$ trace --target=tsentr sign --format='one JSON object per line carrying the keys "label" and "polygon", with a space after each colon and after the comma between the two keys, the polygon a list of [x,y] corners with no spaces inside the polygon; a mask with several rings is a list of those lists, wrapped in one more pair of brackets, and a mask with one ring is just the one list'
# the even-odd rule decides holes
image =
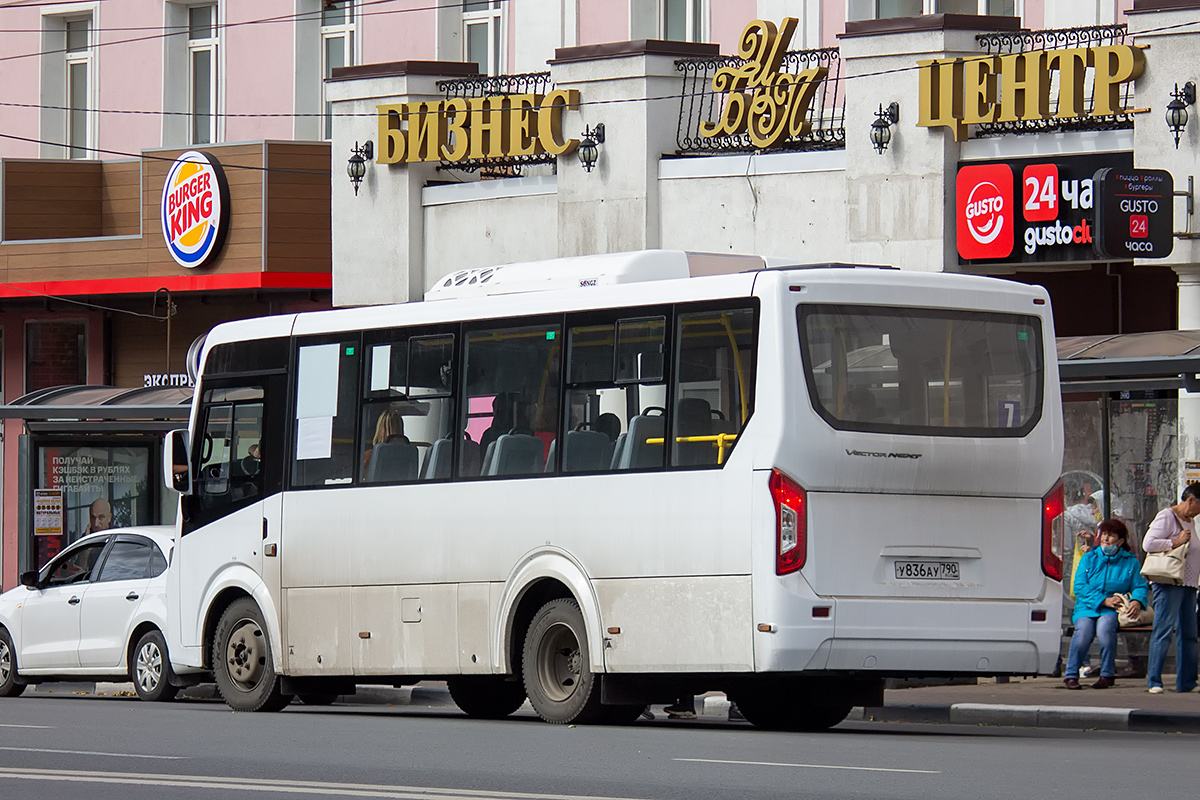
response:
{"label": "tsentr sign", "polygon": [[[1145,64],[1143,50],[1127,44],[1017,53],[1007,55],[925,60],[919,61],[920,108],[917,126],[950,128],[956,140],[966,139],[968,124],[1105,117],[1134,112],[1121,103],[1121,85],[1141,77]],[[1090,70],[1094,77],[1089,105],[1085,90],[1085,78]],[[1051,115],[1052,86],[1057,85],[1057,108]]]}
{"label": "tsentr sign", "polygon": [[161,216],[164,239],[174,260],[182,266],[192,269],[209,263],[220,251],[229,226],[229,189],[222,169],[215,156],[201,151],[190,151],[182,154],[171,165],[164,183],[161,201]]}
{"label": "tsentr sign", "polygon": [[415,102],[376,106],[379,128],[377,162],[383,164],[418,162],[453,162],[548,154],[558,156],[572,153],[578,145],[578,139],[562,139],[562,113],[568,107],[578,107],[579,90],[553,90],[545,94],[520,94],[470,98],[457,97],[442,101]]}

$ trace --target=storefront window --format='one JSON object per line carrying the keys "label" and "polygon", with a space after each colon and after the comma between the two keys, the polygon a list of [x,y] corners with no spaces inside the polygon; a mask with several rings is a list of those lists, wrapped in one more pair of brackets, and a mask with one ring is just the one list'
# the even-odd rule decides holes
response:
{"label": "storefront window", "polygon": [[1105,402],[1099,395],[1064,398],[1063,407],[1065,442],[1062,480],[1066,505],[1064,532],[1064,620],[1069,626],[1073,608],[1072,592],[1074,568],[1087,549],[1094,545],[1097,527],[1105,512],[1104,503],[1107,470],[1105,460]]}
{"label": "storefront window", "polygon": [[29,392],[53,386],[87,384],[87,359],[86,324],[82,321],[54,321],[44,320],[27,322],[26,330],[25,392]]}
{"label": "storefront window", "polygon": [[87,533],[136,525],[155,524],[152,489],[149,481],[151,450],[150,446],[82,446],[42,444],[36,450],[38,476],[34,500],[35,568],[39,569],[64,548]]}
{"label": "storefront window", "polygon": [[1130,530],[1133,551],[1142,558],[1141,539],[1154,517],[1161,509],[1178,501],[1181,489],[1178,485],[1178,401],[1172,392],[1124,392],[1111,401],[1110,428],[1110,460],[1112,495],[1106,498],[1112,516],[1122,519]]}

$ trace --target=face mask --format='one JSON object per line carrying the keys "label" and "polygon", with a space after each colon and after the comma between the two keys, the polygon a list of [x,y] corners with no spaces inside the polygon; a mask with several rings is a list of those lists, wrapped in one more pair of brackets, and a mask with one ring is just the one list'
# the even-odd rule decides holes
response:
{"label": "face mask", "polygon": [[1119,548],[1119,546],[1114,544],[1108,544],[1106,545],[1102,545],[1101,549],[1104,555],[1112,557],[1111,556],[1115,555]]}

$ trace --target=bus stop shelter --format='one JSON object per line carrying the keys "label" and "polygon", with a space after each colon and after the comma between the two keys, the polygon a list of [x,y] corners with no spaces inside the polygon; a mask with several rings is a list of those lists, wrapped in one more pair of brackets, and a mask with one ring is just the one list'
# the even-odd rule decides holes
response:
{"label": "bus stop shelter", "polygon": [[4,485],[3,550],[15,549],[17,558],[5,557],[4,587],[12,585],[18,572],[39,568],[61,549],[84,534],[108,528],[174,522],[178,496],[163,486],[160,478],[163,435],[169,430],[187,426],[193,392],[191,387],[156,387],[135,389],[82,385],[53,387],[29,393],[0,408],[6,435],[3,464]]}

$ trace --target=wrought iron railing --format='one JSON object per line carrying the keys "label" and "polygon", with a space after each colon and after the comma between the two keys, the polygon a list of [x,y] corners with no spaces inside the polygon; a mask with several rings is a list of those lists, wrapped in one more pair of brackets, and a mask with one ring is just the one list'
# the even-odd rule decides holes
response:
{"label": "wrought iron railing", "polygon": [[[990,55],[1006,55],[1035,51],[1126,44],[1128,35],[1126,25],[1105,25],[1090,27],[986,33],[975,36],[980,48]],[[1009,134],[1130,129],[1134,125],[1132,113],[1091,116],[1094,103],[1094,68],[1088,66],[1084,89],[1084,115],[1060,119],[1055,116],[1058,109],[1059,70],[1051,71],[1052,80],[1050,114],[1044,119],[986,123],[973,127],[972,138]],[[1134,97],[1134,81],[1129,81],[1121,87],[1121,107],[1130,108]]]}
{"label": "wrought iron railing", "polygon": [[[717,125],[725,113],[729,97],[725,91],[714,91],[714,78],[720,70],[738,69],[748,63],[737,56],[679,59],[675,67],[684,74],[677,136],[678,154],[825,150],[845,148],[845,100],[840,75],[840,59],[837,47],[786,52],[778,72],[798,75],[807,70],[825,70],[822,79],[816,84],[813,97],[806,111],[809,126],[799,135],[782,137],[774,144],[765,148],[755,144],[749,132],[704,134],[701,126]],[[768,89],[744,89],[748,104],[754,91],[764,92]]]}
{"label": "wrought iron railing", "polygon": [[[528,94],[543,95],[552,88],[550,71],[507,75],[471,77],[438,81],[437,88],[444,93],[447,100],[454,97],[473,98]],[[453,162],[442,161],[438,170],[452,169],[470,172],[480,171],[482,177],[521,177],[523,167],[542,164],[555,165],[557,157],[549,152],[531,155],[520,155],[483,159],[465,159]]]}

